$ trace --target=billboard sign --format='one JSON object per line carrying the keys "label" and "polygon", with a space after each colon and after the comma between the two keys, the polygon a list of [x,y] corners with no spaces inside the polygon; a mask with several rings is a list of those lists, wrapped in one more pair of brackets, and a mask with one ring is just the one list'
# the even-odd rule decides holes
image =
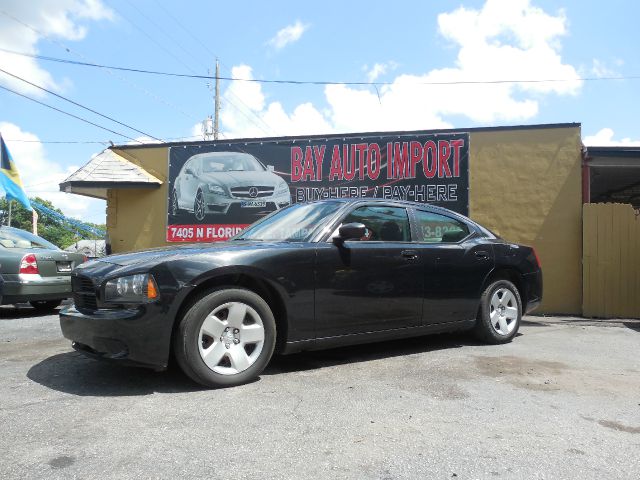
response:
{"label": "billboard sign", "polygon": [[285,207],[292,203],[331,198],[375,198],[398,199],[438,205],[467,215],[469,196],[469,133],[408,133],[402,135],[353,136],[331,136],[324,138],[277,140],[263,139],[251,142],[226,141],[207,144],[188,144],[170,147],[167,231],[167,242],[207,242],[225,240],[268,213]]}

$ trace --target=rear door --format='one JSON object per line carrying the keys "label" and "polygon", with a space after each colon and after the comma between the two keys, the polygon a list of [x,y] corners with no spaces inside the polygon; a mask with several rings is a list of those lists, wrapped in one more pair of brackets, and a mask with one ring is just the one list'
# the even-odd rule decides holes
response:
{"label": "rear door", "polygon": [[341,223],[359,222],[367,226],[367,234],[359,240],[347,241],[340,245],[329,242],[318,244],[316,263],[316,294],[315,299],[316,321],[316,334],[318,338],[403,328],[420,325],[424,284],[424,277],[420,259],[413,248],[407,209],[399,206],[377,205],[358,206],[345,217]]}
{"label": "rear door", "polygon": [[476,317],[483,281],[494,267],[494,255],[492,246],[473,234],[473,227],[459,219],[442,213],[419,209],[414,209],[414,232],[417,238],[416,249],[423,260],[425,277],[424,302],[422,321],[425,325],[472,319]]}

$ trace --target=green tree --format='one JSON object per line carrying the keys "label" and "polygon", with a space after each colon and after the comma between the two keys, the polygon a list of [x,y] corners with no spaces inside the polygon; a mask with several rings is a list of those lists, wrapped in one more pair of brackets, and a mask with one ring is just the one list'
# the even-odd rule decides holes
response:
{"label": "green tree", "polygon": [[[38,220],[38,235],[61,248],[65,248],[74,243],[78,240],[88,238],[88,239],[101,238],[100,236],[91,235],[86,232],[78,231],[71,225],[40,213]],[[32,216],[32,212],[23,207],[19,202],[13,201],[11,209],[11,226],[31,232],[33,227]],[[6,198],[0,198],[0,225],[8,225],[9,215],[9,204]],[[49,201],[38,197],[30,199],[58,213],[63,214],[61,210],[57,208]],[[105,230],[105,225],[90,224],[89,225]]]}

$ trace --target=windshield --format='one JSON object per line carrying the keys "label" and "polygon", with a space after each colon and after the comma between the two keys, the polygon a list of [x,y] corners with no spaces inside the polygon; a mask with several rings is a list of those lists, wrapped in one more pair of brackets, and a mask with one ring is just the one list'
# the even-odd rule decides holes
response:
{"label": "windshield", "polygon": [[202,158],[202,172],[207,173],[235,171],[263,171],[265,170],[261,163],[256,158],[249,154],[230,152],[225,152],[221,153],[216,153]]}
{"label": "windshield", "polygon": [[22,249],[27,248],[38,248],[58,250],[60,249],[58,247],[44,239],[28,232],[10,227],[2,227],[0,230],[0,246],[7,248],[18,248]]}
{"label": "windshield", "polygon": [[235,240],[285,241],[305,242],[310,240],[315,232],[327,223],[328,218],[342,206],[342,202],[331,202],[294,204],[292,206],[275,213],[252,225],[232,239]]}

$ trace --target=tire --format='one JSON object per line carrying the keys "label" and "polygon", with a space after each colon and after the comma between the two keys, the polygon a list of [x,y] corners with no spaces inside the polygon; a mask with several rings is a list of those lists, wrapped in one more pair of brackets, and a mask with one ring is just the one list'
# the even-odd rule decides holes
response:
{"label": "tire", "polygon": [[226,387],[240,385],[255,379],[264,369],[273,355],[276,339],[276,326],[274,317],[267,303],[258,295],[250,290],[230,287],[208,292],[197,298],[181,319],[174,337],[174,351],[177,362],[186,375],[199,384],[209,387]]}
{"label": "tire", "polygon": [[200,190],[198,190],[194,201],[194,213],[196,220],[200,221],[204,220],[206,212],[206,208],[204,196],[203,192]]}
{"label": "tire", "polygon": [[31,306],[40,312],[47,312],[52,311],[61,304],[62,300],[42,300],[38,301],[30,301]]}
{"label": "tire", "polygon": [[480,306],[474,332],[477,338],[489,344],[502,344],[510,342],[518,332],[522,315],[522,304],[519,292],[512,282],[505,280],[499,280],[490,284],[481,295]]}
{"label": "tire", "polygon": [[173,217],[177,217],[181,212],[178,202],[177,193],[175,189],[175,187],[172,192],[170,208],[170,215]]}

